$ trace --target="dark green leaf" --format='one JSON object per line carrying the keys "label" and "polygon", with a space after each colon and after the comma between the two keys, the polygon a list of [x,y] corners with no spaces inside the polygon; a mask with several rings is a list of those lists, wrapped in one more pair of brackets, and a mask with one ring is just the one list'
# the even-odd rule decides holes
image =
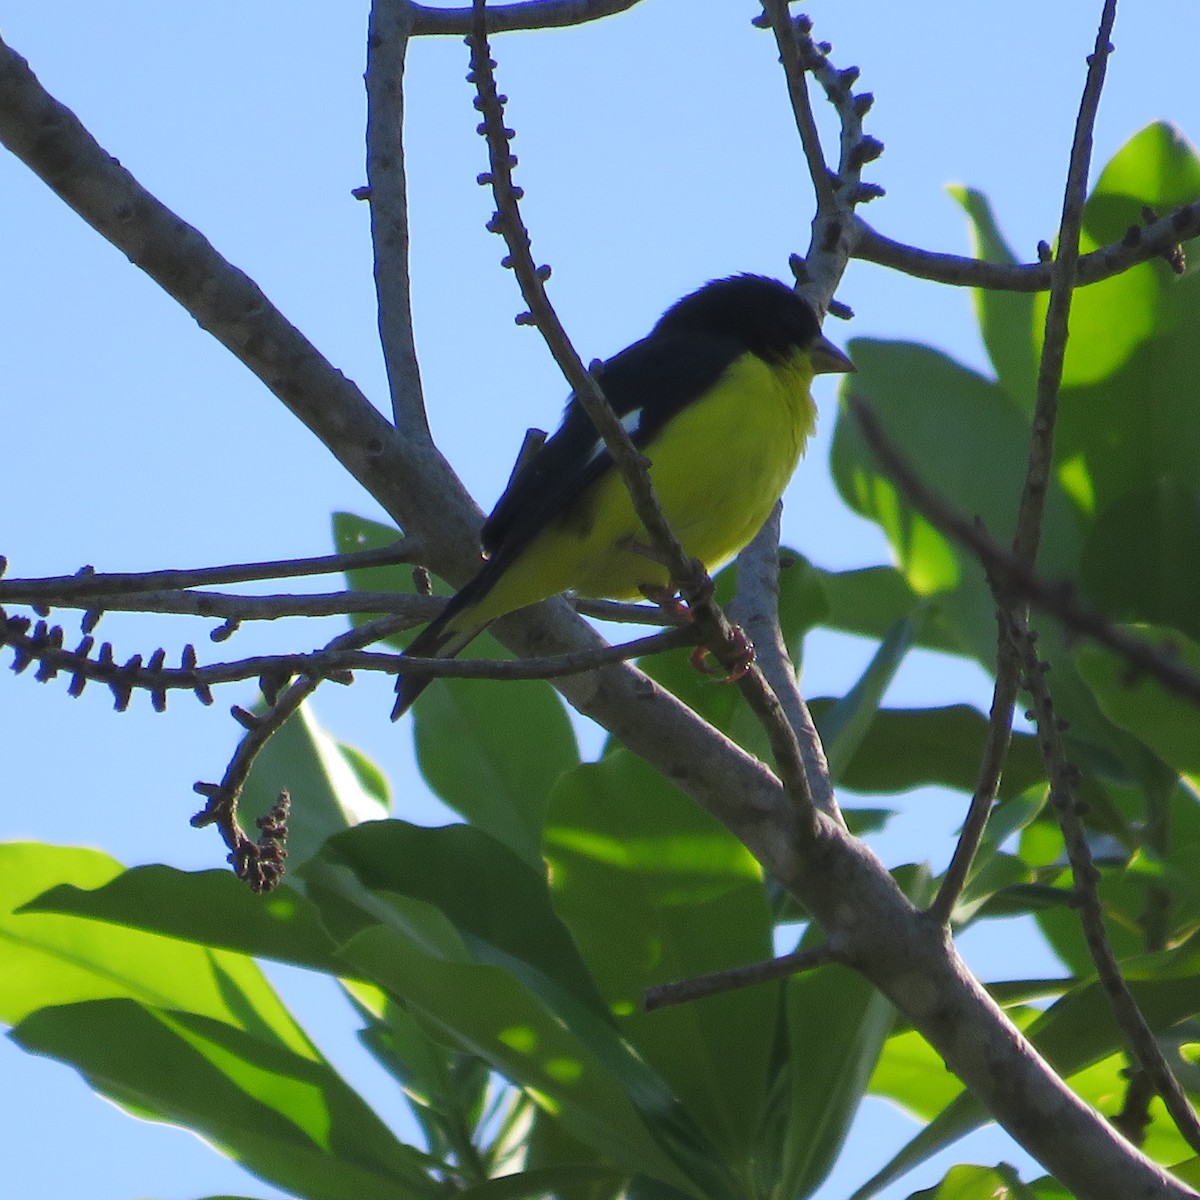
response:
{"label": "dark green leaf", "polygon": [[573,934],[623,1032],[662,1075],[713,1140],[736,1160],[752,1154],[779,1001],[778,984],[747,988],[646,1014],[640,1007],[645,987],[748,963],[772,956],[771,919],[758,864],[726,830],[633,754],[619,751],[564,776],[556,790],[544,840],[556,907]]}
{"label": "dark green leaf", "polygon": [[407,897],[435,907],[451,921],[475,960],[508,967],[536,991],[548,984],[572,994],[577,1000],[602,1012],[605,1008],[570,936],[551,905],[543,868],[536,872],[508,848],[479,829],[461,824],[431,829],[395,820],[367,824],[330,840],[321,857],[326,863],[351,869],[361,886],[382,897]]}
{"label": "dark green leaf", "polygon": [[446,804],[519,854],[531,865],[540,868],[540,841],[545,809],[556,778],[579,763],[578,745],[561,699],[546,682],[534,681],[436,680],[418,700],[415,725],[418,760],[427,782]]}
{"label": "dark green leaf", "polygon": [[[1077,652],[1078,669],[1095,694],[1106,717],[1139,738],[1167,763],[1180,772],[1200,780],[1200,715],[1196,708],[1147,677],[1131,675],[1129,668],[1106,651],[1083,646]],[[1174,655],[1195,672],[1200,672],[1200,646],[1171,629],[1138,626],[1129,630]]]}

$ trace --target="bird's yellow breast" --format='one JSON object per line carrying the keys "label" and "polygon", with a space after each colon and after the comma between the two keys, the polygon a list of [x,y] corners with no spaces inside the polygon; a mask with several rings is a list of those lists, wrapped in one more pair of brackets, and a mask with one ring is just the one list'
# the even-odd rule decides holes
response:
{"label": "bird's yellow breast", "polygon": [[[773,366],[747,353],[733,363],[706,394],[674,416],[644,451],[651,464],[649,472],[665,515],[687,553],[714,570],[728,562],[758,532],[789,481],[816,421],[809,390],[813,374],[806,355],[798,354],[787,364]],[[553,518],[465,618],[475,625],[568,589],[592,597],[638,599],[642,585],[666,585],[666,570],[626,545],[631,541],[645,545],[647,537],[617,471],[609,471],[592,485],[571,510]]]}

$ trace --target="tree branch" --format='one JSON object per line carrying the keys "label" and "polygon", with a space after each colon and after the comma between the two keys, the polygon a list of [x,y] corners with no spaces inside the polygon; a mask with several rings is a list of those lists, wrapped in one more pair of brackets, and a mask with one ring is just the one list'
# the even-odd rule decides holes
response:
{"label": "tree branch", "polygon": [[1175,1125],[1194,1152],[1200,1153],[1200,1123],[1123,977],[1106,932],[1097,886],[1100,876],[1092,857],[1074,790],[1081,773],[1067,759],[1061,742],[1059,722],[1044,678],[1047,665],[1038,659],[1034,634],[1019,620],[1012,622],[1008,631],[1016,646],[1025,686],[1032,698],[1040,745],[1050,781],[1052,805],[1059,819],[1075,885],[1075,894],[1085,939],[1099,979],[1110,1002],[1114,1018],[1136,1060],[1163,1101]]}
{"label": "tree branch", "polygon": [[430,440],[414,339],[410,289],[408,212],[403,135],[403,77],[407,45],[414,21],[413,6],[406,0],[374,0],[368,23],[366,86],[367,100],[366,165],[380,340],[391,394],[394,424],[405,436]]}
{"label": "tree branch", "polygon": [[[1068,320],[1074,286],[1094,124],[1104,79],[1117,0],[1105,0],[1094,51],[1088,60],[1088,70],[1073,137],[1059,233],[1059,253],[1051,269],[1051,289],[1039,370],[1025,477],[1016,519],[1013,552],[1019,562],[1033,571],[1041,536],[1046,492],[1052,464],[1058,395],[1068,335]],[[952,861],[930,912],[947,922],[982,838],[999,784],[1001,767],[1011,740],[1018,670],[1014,654],[1004,647],[1006,624],[1025,624],[1028,610],[1000,601],[996,677],[987,738],[975,789]]]}
{"label": "tree branch", "polygon": [[90,566],[83,567],[73,575],[20,580],[0,579],[0,603],[67,605],[74,601],[213,585],[347,572],[351,570],[415,562],[421,551],[412,539],[399,539],[390,546],[350,553],[189,569],[175,569],[130,573],[98,573]]}
{"label": "tree branch", "polygon": [[[490,33],[567,27],[586,23],[623,12],[633,7],[639,0],[524,0],[524,2],[488,6],[485,29]],[[465,35],[472,30],[473,11],[470,7],[445,9],[414,3],[412,33],[416,35]]]}
{"label": "tree branch", "polygon": [[[859,75],[857,66],[838,71],[829,60],[830,45],[813,43],[810,20],[805,16],[789,17],[787,0],[762,0],[766,19],[775,34],[797,124],[817,199],[808,257],[792,256],[792,263],[798,286],[822,312],[837,309],[832,299],[851,253],[855,206],[883,195],[881,186],[861,182],[862,167],[882,154],[883,143],[863,133],[862,121],[874,102],[870,93],[853,94],[852,88]],[[840,128],[838,173],[830,174],[817,135],[804,75],[811,72],[839,117]]]}
{"label": "tree branch", "polygon": [[779,543],[782,502],[778,502],[763,528],[737,558],[737,591],[728,613],[746,632],[755,648],[757,662],[780,705],[785,719],[795,735],[814,805],[832,819],[844,825],[819,734],[799,688],[794,667],[779,625]]}
{"label": "tree branch", "polygon": [[780,979],[838,961],[830,945],[821,945],[816,947],[757,963],[732,968],[684,980],[646,988],[643,994],[643,1008],[647,1011],[696,1000],[748,986]]}
{"label": "tree branch", "polygon": [[[955,286],[1030,293],[1049,290],[1055,264],[1046,262],[1019,264],[1002,263],[920,249],[885,237],[856,214],[851,239],[851,257],[897,270],[914,277]],[[1078,257],[1075,286],[1084,286],[1115,276],[1135,265],[1156,258],[1167,259],[1177,271],[1179,243],[1200,236],[1200,200],[1181,207],[1146,226],[1132,226],[1123,239]]]}

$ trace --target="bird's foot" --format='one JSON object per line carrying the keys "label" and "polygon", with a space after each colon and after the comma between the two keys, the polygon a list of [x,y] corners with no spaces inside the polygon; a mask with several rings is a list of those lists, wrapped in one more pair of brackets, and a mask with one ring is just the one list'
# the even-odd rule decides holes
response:
{"label": "bird's foot", "polygon": [[[756,659],[754,646],[741,628],[735,625],[732,629],[731,643],[719,653],[714,653],[704,646],[697,647],[692,653],[689,660],[693,668],[708,674],[717,675],[724,671],[724,677],[717,681],[724,684],[732,684],[741,680],[748,672]],[[710,666],[706,660],[711,657],[717,666]]]}

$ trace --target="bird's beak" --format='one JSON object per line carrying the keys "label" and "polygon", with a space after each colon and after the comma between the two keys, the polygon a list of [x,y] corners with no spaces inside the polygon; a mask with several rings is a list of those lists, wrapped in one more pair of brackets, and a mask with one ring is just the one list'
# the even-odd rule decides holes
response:
{"label": "bird's beak", "polygon": [[849,357],[822,334],[810,349],[810,356],[813,366],[814,374],[829,373],[854,373],[856,369]]}

